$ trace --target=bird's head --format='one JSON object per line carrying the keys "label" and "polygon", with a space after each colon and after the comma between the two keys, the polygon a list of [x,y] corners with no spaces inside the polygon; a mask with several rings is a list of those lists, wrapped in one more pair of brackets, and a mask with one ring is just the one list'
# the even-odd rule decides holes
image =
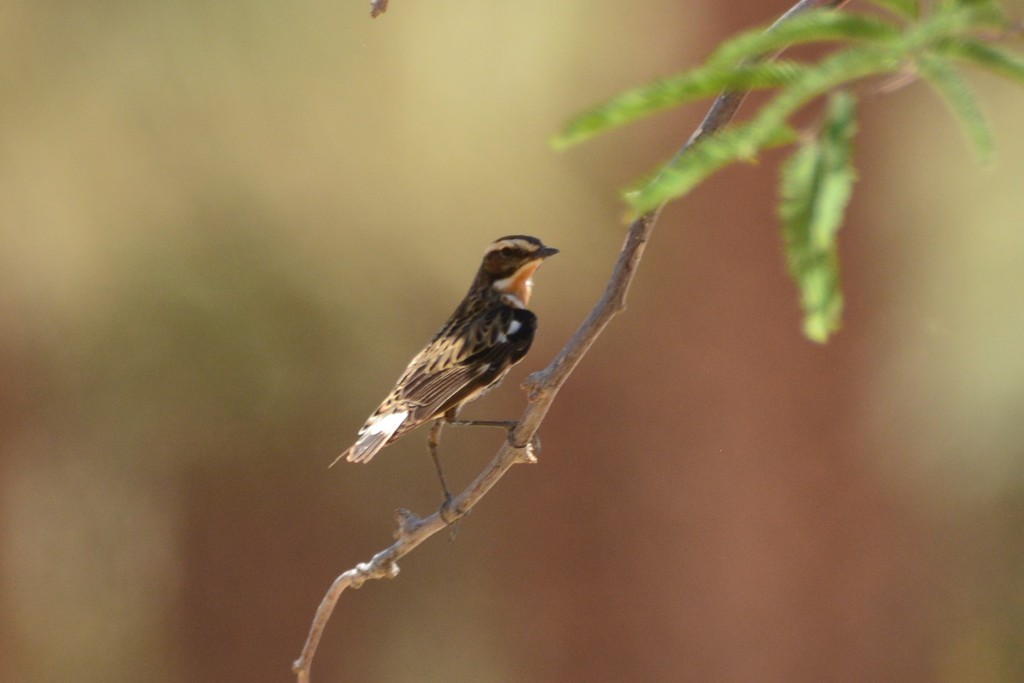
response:
{"label": "bird's head", "polygon": [[532,277],[535,271],[546,258],[558,253],[558,249],[545,246],[538,238],[522,235],[512,235],[500,238],[487,247],[478,277],[479,282],[489,287],[500,296],[506,304],[519,308],[525,308],[528,303],[532,289]]}

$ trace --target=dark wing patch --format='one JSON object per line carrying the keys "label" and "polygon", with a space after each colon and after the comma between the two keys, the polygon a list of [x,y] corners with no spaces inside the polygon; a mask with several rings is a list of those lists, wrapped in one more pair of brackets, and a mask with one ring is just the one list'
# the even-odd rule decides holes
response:
{"label": "dark wing patch", "polygon": [[457,330],[445,329],[409,364],[392,393],[377,413],[389,412],[400,408],[411,413],[389,442],[419,425],[443,414],[501,378],[509,368],[523,358],[531,345],[536,327],[536,317],[530,311],[501,306]]}

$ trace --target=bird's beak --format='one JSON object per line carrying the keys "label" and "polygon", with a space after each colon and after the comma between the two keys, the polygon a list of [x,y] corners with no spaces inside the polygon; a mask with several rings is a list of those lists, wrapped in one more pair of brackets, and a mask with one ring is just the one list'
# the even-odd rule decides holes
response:
{"label": "bird's beak", "polygon": [[540,259],[545,259],[560,252],[557,248],[549,247],[544,246],[535,253],[535,258]]}

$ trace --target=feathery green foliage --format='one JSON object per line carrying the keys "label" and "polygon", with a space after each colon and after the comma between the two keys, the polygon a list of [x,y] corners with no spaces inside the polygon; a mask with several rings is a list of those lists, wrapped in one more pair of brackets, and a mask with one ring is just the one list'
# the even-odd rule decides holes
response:
{"label": "feathery green foliage", "polygon": [[986,162],[991,160],[994,145],[990,129],[978,106],[977,101],[964,80],[945,58],[932,54],[922,54],[917,59],[918,70],[921,74],[946,101],[959,120],[980,159]]}
{"label": "feathery green foliage", "polygon": [[932,15],[908,26],[903,35],[893,42],[893,48],[907,56],[919,50],[932,48],[946,40],[969,35],[973,32],[985,29],[1003,30],[1008,28],[1007,20],[1001,11],[990,3],[982,2],[966,5],[955,3],[941,3]]}
{"label": "feathery green foliage", "polygon": [[805,67],[797,63],[784,61],[724,67],[712,66],[698,69],[654,82],[627,92],[600,106],[575,118],[564,126],[563,131],[552,140],[555,148],[563,148],[662,110],[691,101],[706,99],[726,90],[751,90],[777,87],[794,81]]}
{"label": "feathery green foliage", "polygon": [[706,61],[705,66],[728,68],[748,59],[756,58],[789,47],[802,44],[820,42],[844,42],[865,41],[882,43],[896,39],[901,34],[898,27],[880,18],[825,9],[819,9],[806,12],[768,30],[756,29],[742,33],[722,44]]}
{"label": "feathery green foliage", "polygon": [[[956,116],[980,159],[990,159],[995,144],[974,96],[956,67],[967,63],[1024,85],[1024,56],[997,43],[1020,34],[1009,22],[998,0],[938,0],[923,17],[917,0],[869,0],[887,13],[871,14],[825,9],[808,11],[761,30],[743,32],[722,44],[700,67],[628,91],[571,120],[553,140],[555,147],[569,146],[679,104],[712,97],[723,92],[741,92],[758,89],[775,93],[748,121],[699,140],[624,193],[632,218],[651,212],[671,200],[684,196],[716,171],[736,161],[753,161],[763,149],[793,142],[798,138],[790,120],[798,111],[822,97],[828,97],[826,123],[814,141],[802,144],[782,169],[780,214],[784,220],[789,267],[801,290],[807,336],[822,342],[838,327],[842,301],[839,291],[835,237],[850,195],[854,175],[849,148],[856,125],[853,95],[844,92],[871,77],[917,74],[940,95]],[[809,43],[823,43],[828,51],[816,61],[771,60],[784,47]]]}
{"label": "feathery green foliage", "polygon": [[999,46],[988,43],[973,37],[965,37],[945,41],[936,46],[936,52],[946,56],[966,62],[985,69],[993,73],[1024,84],[1024,55],[1013,53]]}
{"label": "feathery green foliage", "polygon": [[801,293],[801,303],[804,313],[804,334],[812,340],[823,344],[839,326],[843,302],[839,284],[839,273],[836,237],[851,195],[855,174],[852,157],[852,143],[856,129],[854,96],[844,91],[839,91],[830,97],[825,120],[820,137],[803,143],[782,166],[779,209],[789,270]]}
{"label": "feathery green foliage", "polygon": [[632,210],[631,219],[673,198],[687,193],[716,171],[736,161],[755,161],[760,150],[791,143],[797,139],[796,133],[787,125],[761,126],[751,123],[738,126],[702,140],[687,152],[663,167],[648,180],[622,192]]}
{"label": "feathery green foliage", "polygon": [[685,194],[715,171],[734,161],[749,161],[755,159],[760,150],[780,144],[788,138],[793,139],[787,121],[791,115],[810,101],[844,83],[875,73],[883,73],[892,69],[894,57],[871,46],[858,46],[831,55],[813,68],[800,71],[800,76],[785,88],[750,121],[698,142],[687,153],[677,156],[640,188],[629,191],[626,196],[634,217],[654,209],[667,201]]}
{"label": "feathery green foliage", "polygon": [[869,0],[874,4],[889,10],[904,17],[911,19],[916,19],[919,15],[920,8],[917,0]]}

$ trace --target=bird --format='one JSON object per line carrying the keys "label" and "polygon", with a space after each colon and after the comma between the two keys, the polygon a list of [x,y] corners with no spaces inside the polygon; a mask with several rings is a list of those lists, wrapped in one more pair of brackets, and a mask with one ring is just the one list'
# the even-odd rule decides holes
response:
{"label": "bird", "polygon": [[523,359],[531,346],[537,327],[537,316],[526,308],[531,297],[534,273],[544,260],[558,253],[558,249],[544,245],[540,239],[525,235],[509,235],[496,240],[486,248],[482,262],[466,295],[446,322],[429,342],[410,362],[391,391],[358,432],[355,443],[332,462],[331,466],[342,460],[359,463],[367,463],[386,446],[420,425],[435,421],[428,444],[448,499],[448,492],[436,453],[441,424],[474,424],[510,427],[515,423],[488,421],[455,422],[458,410],[499,384],[511,367]]}

